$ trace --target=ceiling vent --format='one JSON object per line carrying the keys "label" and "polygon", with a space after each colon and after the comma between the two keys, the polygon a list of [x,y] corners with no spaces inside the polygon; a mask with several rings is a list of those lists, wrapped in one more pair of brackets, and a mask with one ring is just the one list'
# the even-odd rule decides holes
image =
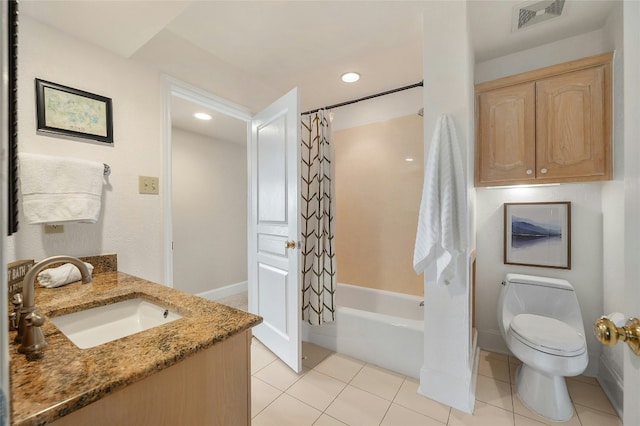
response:
{"label": "ceiling vent", "polygon": [[565,0],[544,0],[542,1],[529,1],[521,4],[514,7],[513,15],[513,31],[517,31],[522,29],[527,28],[539,23],[548,21],[552,19],[560,17],[563,11]]}

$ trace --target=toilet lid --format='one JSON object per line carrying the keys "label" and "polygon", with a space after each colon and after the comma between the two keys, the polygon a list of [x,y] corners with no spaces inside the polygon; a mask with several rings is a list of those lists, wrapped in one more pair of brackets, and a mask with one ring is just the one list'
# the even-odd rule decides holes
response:
{"label": "toilet lid", "polygon": [[586,344],[584,336],[572,327],[565,323],[556,319],[532,314],[521,314],[514,317],[510,325],[510,330],[513,331],[515,337],[527,345],[537,350],[554,355],[567,356],[576,356],[582,354],[586,349]]}

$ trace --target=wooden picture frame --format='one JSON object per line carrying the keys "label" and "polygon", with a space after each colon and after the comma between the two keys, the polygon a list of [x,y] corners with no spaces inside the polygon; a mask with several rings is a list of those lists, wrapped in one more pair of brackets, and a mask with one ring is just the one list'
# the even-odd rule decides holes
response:
{"label": "wooden picture frame", "polygon": [[112,102],[109,98],[36,78],[37,133],[62,137],[88,139],[109,144],[113,144]]}
{"label": "wooden picture frame", "polygon": [[534,203],[504,203],[504,263],[509,264],[564,269],[571,269],[571,202],[536,202]]}

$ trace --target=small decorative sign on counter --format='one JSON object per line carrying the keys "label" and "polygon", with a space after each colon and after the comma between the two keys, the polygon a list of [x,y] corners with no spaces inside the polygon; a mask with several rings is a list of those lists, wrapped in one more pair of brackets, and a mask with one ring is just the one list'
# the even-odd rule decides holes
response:
{"label": "small decorative sign on counter", "polygon": [[7,264],[8,280],[8,300],[11,301],[14,295],[22,292],[22,283],[25,276],[29,270],[34,264],[34,259],[28,260],[23,260],[12,262]]}

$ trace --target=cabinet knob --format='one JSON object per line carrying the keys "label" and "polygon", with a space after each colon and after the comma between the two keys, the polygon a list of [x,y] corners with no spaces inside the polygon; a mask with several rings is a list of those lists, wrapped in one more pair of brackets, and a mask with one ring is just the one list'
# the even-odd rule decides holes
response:
{"label": "cabinet knob", "polygon": [[530,169],[527,169],[526,172],[527,175],[530,175],[534,172]]}
{"label": "cabinet knob", "polygon": [[545,168],[543,168],[539,171],[543,174],[546,174],[548,170]]}
{"label": "cabinet knob", "polygon": [[285,244],[285,249],[292,249],[296,247],[296,242],[294,241],[286,241]]}

